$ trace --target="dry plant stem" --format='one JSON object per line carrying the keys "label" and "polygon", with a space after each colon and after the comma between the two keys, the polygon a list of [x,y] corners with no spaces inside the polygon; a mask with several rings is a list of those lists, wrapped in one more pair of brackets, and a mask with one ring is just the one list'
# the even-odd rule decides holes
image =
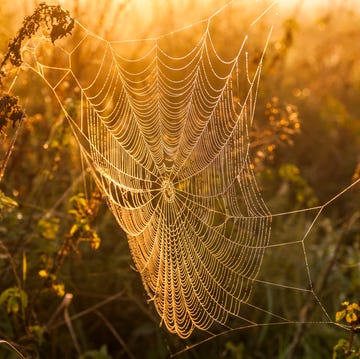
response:
{"label": "dry plant stem", "polygon": [[66,293],[62,301],[53,314],[49,320],[45,327],[46,330],[51,327],[52,324],[57,317],[60,313],[62,309],[69,306],[71,301],[73,297],[72,294],[68,293]]}
{"label": "dry plant stem", "polygon": [[14,275],[18,288],[20,288],[22,287],[20,277],[19,277],[17,272],[16,265],[11,254],[8,249],[2,241],[0,239],[0,247],[8,258]]}
{"label": "dry plant stem", "polygon": [[16,140],[20,129],[23,122],[23,119],[21,119],[15,132],[14,136],[12,140],[9,148],[2,163],[0,167],[0,184],[2,180],[9,160],[13,152],[15,145]]}
{"label": "dry plant stem", "polygon": [[[125,291],[121,291],[121,292],[115,294],[96,304],[92,306],[87,309],[80,312],[70,317],[70,320],[74,320],[91,313],[95,311],[96,311],[96,309],[101,307],[123,296],[124,292]],[[52,325],[52,323],[48,323],[47,327],[48,331],[50,331],[57,328],[65,323],[65,321],[62,321]]]}
{"label": "dry plant stem", "polygon": [[347,355],[348,357],[351,353],[351,351],[353,344],[354,336],[354,332],[352,327],[351,330],[350,335],[348,348]]}
{"label": "dry plant stem", "polygon": [[81,353],[80,346],[78,341],[74,330],[72,325],[68,310],[68,307],[65,307],[64,310],[64,319],[68,328],[70,334],[74,345],[79,356]]}
{"label": "dry plant stem", "polygon": [[69,307],[74,296],[70,293],[66,293],[63,299],[63,300],[50,319],[45,328],[48,329],[51,324],[62,310],[64,315],[64,320],[66,324],[73,342],[73,343],[78,355],[82,355],[81,354],[80,346],[73,328],[70,316],[68,310]]}
{"label": "dry plant stem", "polygon": [[3,344],[4,344],[11,348],[11,350],[12,350],[22,359],[26,359],[16,348],[14,345],[9,342],[5,340],[0,340],[0,345]]}
{"label": "dry plant stem", "polygon": [[143,302],[139,301],[138,298],[130,293],[128,296],[131,301],[135,303],[138,307],[153,323],[157,325],[159,324],[157,317],[146,307],[143,304]]}
{"label": "dry plant stem", "polygon": [[54,259],[54,263],[49,271],[51,274],[55,274],[58,272],[72,247],[71,239],[69,237],[65,237],[65,238],[62,242],[59,250],[58,250]]}
{"label": "dry plant stem", "polygon": [[112,325],[103,314],[96,310],[93,312],[102,319],[102,320],[114,336],[123,348],[126,353],[127,353],[128,357],[132,359],[136,359],[126,344],[126,343],[122,338],[120,335]]}

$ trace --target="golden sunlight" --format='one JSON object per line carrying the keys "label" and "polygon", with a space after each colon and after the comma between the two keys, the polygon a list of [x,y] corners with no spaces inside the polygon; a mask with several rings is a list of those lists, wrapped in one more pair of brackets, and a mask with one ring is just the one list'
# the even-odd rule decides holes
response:
{"label": "golden sunlight", "polygon": [[161,358],[186,356],[201,359],[230,358],[343,358],[350,353],[360,353],[356,332],[360,324],[359,282],[360,244],[360,61],[360,17],[358,0],[0,0],[0,358],[56,358]]}

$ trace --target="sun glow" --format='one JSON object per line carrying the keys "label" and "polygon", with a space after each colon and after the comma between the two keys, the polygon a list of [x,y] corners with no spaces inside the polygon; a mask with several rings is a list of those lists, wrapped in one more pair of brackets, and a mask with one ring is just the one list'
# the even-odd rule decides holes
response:
{"label": "sun glow", "polygon": [[[207,18],[217,10],[226,4],[230,4],[228,9],[233,9],[243,16],[243,12],[251,7],[265,8],[273,4],[278,9],[272,13],[278,12],[281,17],[291,14],[295,16],[313,13],[313,8],[320,7],[340,6],[340,2],[333,0],[306,0],[302,1],[290,0],[258,0],[249,2],[245,0],[114,0],[110,1],[76,0],[48,0],[48,5],[55,5],[59,4],[70,11],[76,19],[95,33],[99,33],[111,40],[119,40],[155,37],[188,26],[193,25],[202,20]],[[20,18],[32,11],[35,6],[42,0],[36,0],[32,4],[24,0],[16,0],[12,6]],[[234,26],[239,25],[238,18],[233,17],[230,10],[228,18],[224,17],[224,21],[233,22]]]}

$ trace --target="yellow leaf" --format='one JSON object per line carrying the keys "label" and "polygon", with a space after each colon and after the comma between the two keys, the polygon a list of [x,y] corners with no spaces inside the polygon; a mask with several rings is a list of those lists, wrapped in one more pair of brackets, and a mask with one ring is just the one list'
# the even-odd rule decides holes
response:
{"label": "yellow leaf", "polygon": [[22,258],[22,274],[23,282],[26,282],[27,274],[27,260],[26,253],[24,250]]}
{"label": "yellow leaf", "polygon": [[58,296],[63,297],[65,294],[65,289],[63,284],[53,284],[52,287],[53,291],[54,290]]}
{"label": "yellow leaf", "polygon": [[96,235],[94,235],[94,237],[91,242],[91,248],[95,250],[97,250],[100,246],[100,238]]}
{"label": "yellow leaf", "polygon": [[345,301],[341,303],[342,306],[346,306],[350,304],[349,303],[348,301]]}
{"label": "yellow leaf", "polygon": [[20,308],[17,297],[15,296],[13,296],[8,299],[7,308],[7,312],[10,313],[18,313]]}
{"label": "yellow leaf", "polygon": [[77,224],[73,224],[70,230],[70,236],[73,236],[79,228]]}
{"label": "yellow leaf", "polygon": [[355,313],[351,312],[353,313],[348,313],[346,316],[346,322],[350,324],[357,321],[357,317]]}
{"label": "yellow leaf", "polygon": [[344,310],[340,311],[339,310],[336,314],[336,319],[335,317],[336,322],[340,322],[344,317],[346,313],[346,311]]}
{"label": "yellow leaf", "polygon": [[38,273],[40,277],[44,278],[48,277],[48,274],[46,270],[40,270]]}

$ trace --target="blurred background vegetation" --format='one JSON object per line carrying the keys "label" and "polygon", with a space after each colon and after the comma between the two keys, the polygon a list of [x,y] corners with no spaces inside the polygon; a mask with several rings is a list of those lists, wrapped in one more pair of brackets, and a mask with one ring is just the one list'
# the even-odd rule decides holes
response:
{"label": "blurred background vegetation", "polygon": [[[185,343],[170,335],[159,324],[159,318],[148,303],[138,274],[134,271],[125,236],[106,207],[81,160],[76,142],[58,104],[39,77],[28,71],[20,74],[13,89],[28,115],[21,127],[0,185],[0,339],[16,347],[27,358],[164,358],[206,338],[202,333],[197,333]],[[289,1],[263,20],[276,24],[263,68],[252,137],[252,156],[262,193],[272,213],[287,212],[324,204],[360,177],[360,10],[357,1],[324,1],[321,6],[309,6],[310,1]],[[318,302],[304,292],[263,288],[253,300],[254,305],[282,315],[294,322],[324,321],[320,302],[335,321],[335,314],[343,300],[358,301],[360,296],[360,187],[355,186],[325,207],[308,236],[303,242]],[[209,16],[226,1],[204,0],[153,0],[146,2],[132,0],[114,1],[71,0],[60,2],[77,19],[93,32],[109,39],[144,38],[159,35]],[[334,346],[340,337],[347,337],[347,332],[332,324],[267,325],[218,336],[178,355],[188,358],[330,358]],[[265,255],[261,278],[304,288],[308,280],[302,245]],[[3,0],[0,9],[0,53],[6,54],[8,42],[20,27],[23,17],[37,7],[38,1]],[[301,242],[317,212],[309,211],[273,218],[272,243]],[[239,26],[254,19],[239,6],[227,14],[219,25],[219,32],[225,38],[223,52],[231,44],[241,44]],[[9,125],[0,135],[1,161],[5,158],[16,130]],[[245,308],[245,316],[259,323],[271,324],[265,313]],[[18,357],[8,344],[0,342],[0,357],[9,359]],[[234,319],[229,325],[236,328],[240,324]],[[89,58],[82,58],[80,65],[86,66]]]}

